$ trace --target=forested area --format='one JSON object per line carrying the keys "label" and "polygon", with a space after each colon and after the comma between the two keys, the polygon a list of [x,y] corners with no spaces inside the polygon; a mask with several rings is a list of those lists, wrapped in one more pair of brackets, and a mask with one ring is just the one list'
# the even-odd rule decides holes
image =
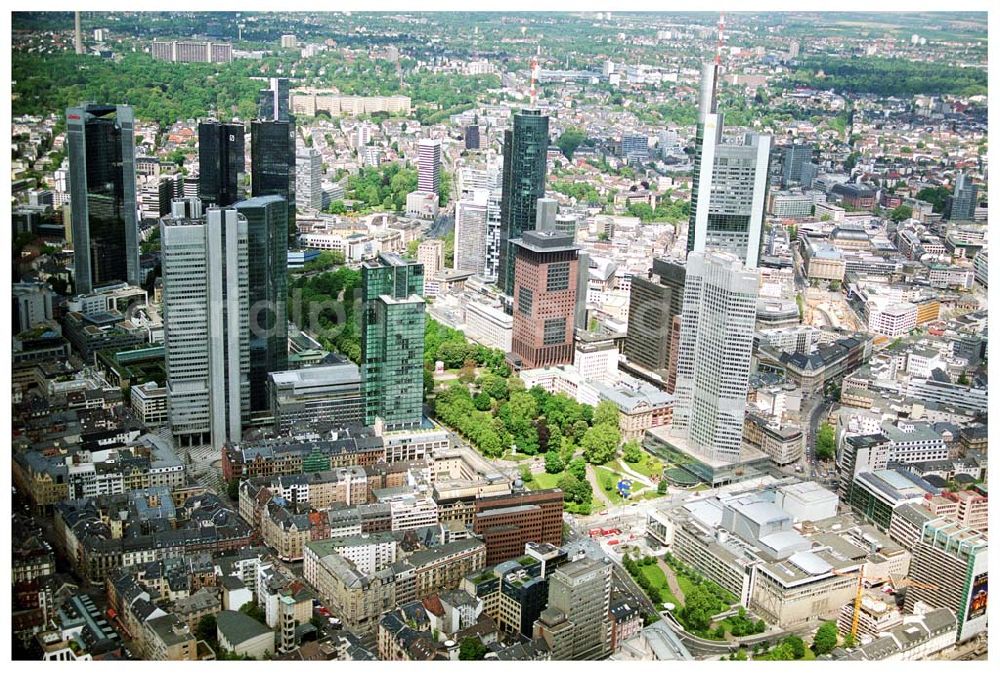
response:
{"label": "forested area", "polygon": [[803,60],[791,74],[787,82],[792,85],[834,90],[839,93],[870,94],[881,96],[910,97],[916,95],[957,95],[961,96],[986,95],[988,75],[985,69],[956,67],[941,63],[871,57],[844,58],[840,57],[816,57]]}

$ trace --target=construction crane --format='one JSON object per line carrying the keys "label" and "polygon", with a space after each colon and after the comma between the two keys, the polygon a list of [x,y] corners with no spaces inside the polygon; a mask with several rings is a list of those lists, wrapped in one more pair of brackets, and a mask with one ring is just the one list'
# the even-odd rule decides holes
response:
{"label": "construction crane", "polygon": [[869,587],[873,584],[879,582],[887,582],[893,585],[894,589],[913,586],[923,589],[939,589],[937,585],[928,584],[905,578],[879,577],[865,576],[862,570],[854,572],[845,572],[833,571],[833,575],[844,576],[857,576],[857,585],[853,608],[853,612],[850,633],[852,639],[856,639],[858,629],[863,592],[866,581]]}

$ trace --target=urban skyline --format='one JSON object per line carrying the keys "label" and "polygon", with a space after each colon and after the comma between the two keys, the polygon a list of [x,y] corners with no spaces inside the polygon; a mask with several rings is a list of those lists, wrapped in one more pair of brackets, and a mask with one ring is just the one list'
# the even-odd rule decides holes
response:
{"label": "urban skyline", "polygon": [[986,13],[427,13],[407,12],[14,12],[12,37],[12,487],[12,656],[14,660],[567,661],[631,662],[985,660],[988,653],[988,115]]}

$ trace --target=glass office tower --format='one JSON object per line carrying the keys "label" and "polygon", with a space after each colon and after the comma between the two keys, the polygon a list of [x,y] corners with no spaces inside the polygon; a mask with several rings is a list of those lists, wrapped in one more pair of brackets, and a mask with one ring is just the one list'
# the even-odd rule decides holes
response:
{"label": "glass office tower", "polygon": [[514,279],[514,252],[510,241],[535,228],[537,200],[544,197],[547,155],[549,143],[549,118],[536,109],[525,109],[514,115],[513,129],[505,131],[503,152],[504,158],[502,180],[500,249],[499,254],[498,284],[502,292],[509,296],[513,293]]}
{"label": "glass office tower", "polygon": [[126,282],[137,285],[141,282],[139,264],[134,147],[134,117],[132,107],[123,105],[88,105],[66,109],[72,227],[74,254],[74,289],[76,293],[89,293],[95,287],[111,283]]}
{"label": "glass office tower", "polygon": [[424,274],[423,265],[411,262],[394,253],[384,253],[374,260],[362,264],[361,365],[365,418],[365,425],[373,424],[380,417],[388,430],[419,427],[422,417],[423,387],[423,357],[425,329]]}
{"label": "glass office tower", "polygon": [[262,411],[270,408],[267,387],[268,373],[286,370],[288,366],[287,325],[287,253],[288,249],[287,226],[287,205],[281,196],[271,195],[263,197],[254,197],[232,205],[247,220],[249,259],[253,261],[249,268],[250,354],[250,404],[253,411]]}
{"label": "glass office tower", "polygon": [[199,196],[203,203],[224,207],[241,200],[245,169],[245,154],[244,145],[245,127],[241,124],[207,121],[199,124]]}
{"label": "glass office tower", "polygon": [[295,198],[296,162],[295,129],[294,118],[287,121],[273,121],[255,120],[251,122],[251,193],[253,197],[275,195],[285,198],[288,213],[289,230],[295,222]]}

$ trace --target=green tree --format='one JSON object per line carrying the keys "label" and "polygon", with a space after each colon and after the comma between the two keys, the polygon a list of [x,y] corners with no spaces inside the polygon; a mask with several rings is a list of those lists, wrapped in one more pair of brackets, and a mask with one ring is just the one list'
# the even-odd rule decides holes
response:
{"label": "green tree", "polygon": [[459,659],[465,661],[473,661],[484,660],[488,650],[481,640],[475,637],[465,637],[460,644]]}
{"label": "green tree", "polygon": [[828,423],[824,423],[820,427],[817,433],[816,442],[816,455],[819,460],[832,460],[835,456],[835,438],[833,426]]}
{"label": "green tree", "polygon": [[238,501],[239,495],[239,479],[234,478],[228,482],[227,487],[227,495],[231,501],[235,502]]}
{"label": "green tree", "polygon": [[657,486],[657,493],[662,495],[667,493],[669,485],[666,479],[661,478]]}
{"label": "green tree", "polygon": [[767,659],[777,661],[788,661],[795,660],[795,652],[793,646],[787,642],[782,642],[771,651],[768,654]]}
{"label": "green tree", "polygon": [[830,652],[837,646],[838,640],[838,630],[835,621],[829,621],[822,624],[815,634],[814,640],[812,648],[816,655],[822,655]]}
{"label": "green tree", "polygon": [[623,459],[628,463],[635,464],[641,462],[642,458],[642,450],[637,440],[631,440],[623,445]]}
{"label": "green tree", "polygon": [[565,467],[563,460],[558,451],[550,450],[545,455],[545,469],[547,473],[554,474],[560,473]]}
{"label": "green tree", "polygon": [[492,398],[499,401],[503,401],[507,400],[509,393],[508,385],[506,379],[490,373],[486,373],[480,379],[480,389]]}
{"label": "green tree", "polygon": [[266,616],[262,608],[253,601],[250,601],[242,606],[239,610],[246,615],[254,619],[263,624],[266,624]]}
{"label": "green tree", "polygon": [[477,410],[482,411],[490,411],[492,404],[492,398],[484,392],[481,392],[474,397],[474,403]]}
{"label": "green tree", "polygon": [[600,425],[604,424],[618,426],[620,413],[618,407],[611,401],[606,400],[601,402],[594,408],[593,419],[593,425]]}
{"label": "green tree", "polygon": [[906,204],[901,204],[893,209],[890,213],[890,218],[893,222],[898,223],[908,219],[912,217],[913,213],[912,207]]}
{"label": "green tree", "polygon": [[687,629],[694,632],[704,631],[709,627],[712,615],[716,613],[719,606],[716,598],[702,585],[695,585],[691,592],[686,593],[684,607],[678,612],[678,616],[682,621]]}
{"label": "green tree", "polygon": [[586,135],[584,131],[576,127],[569,127],[562,133],[556,143],[567,159],[572,160],[573,154],[576,150],[586,139]]}
{"label": "green tree", "polygon": [[617,427],[609,424],[598,424],[588,429],[581,440],[581,446],[584,451],[584,456],[590,464],[603,464],[614,458],[615,452],[620,441],[620,433]]}
{"label": "green tree", "polygon": [[211,643],[217,641],[217,624],[215,615],[206,615],[201,618],[198,623],[195,632],[198,639]]}
{"label": "green tree", "polygon": [[782,644],[786,644],[791,647],[793,655],[796,660],[802,659],[805,655],[805,643],[801,637],[793,634],[788,636],[782,640]]}

